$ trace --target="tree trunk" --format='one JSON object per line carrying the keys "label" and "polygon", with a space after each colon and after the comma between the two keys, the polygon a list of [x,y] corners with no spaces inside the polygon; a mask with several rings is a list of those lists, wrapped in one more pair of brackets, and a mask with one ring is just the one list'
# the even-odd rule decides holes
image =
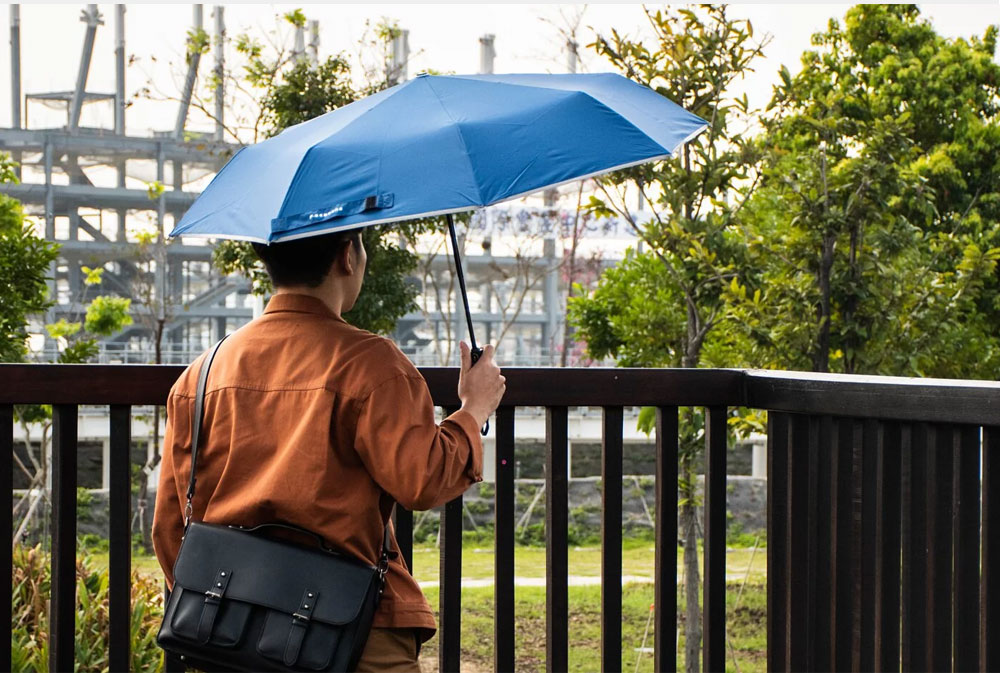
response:
{"label": "tree trunk", "polygon": [[[854,318],[858,303],[858,289],[861,283],[861,268],[858,258],[861,245],[862,233],[861,229],[863,225],[855,223],[850,232],[849,265],[850,276],[852,280],[852,290],[845,299],[845,307],[844,312],[845,324],[849,326],[853,325]],[[862,345],[857,338],[857,332],[856,327],[847,331],[847,348],[845,348],[844,365],[844,373],[851,374],[856,372],[857,354],[861,349]]]}
{"label": "tree trunk", "polygon": [[684,368],[694,368],[698,366],[701,346],[704,340],[699,334],[701,324],[699,315],[695,307],[688,303],[686,310],[687,315],[686,326],[686,335],[684,341],[684,352],[682,356],[681,366]]}
{"label": "tree trunk", "polygon": [[820,372],[829,372],[830,335],[831,319],[831,274],[834,257],[835,238],[833,234],[827,234],[823,241],[823,248],[819,267],[817,271],[817,280],[820,291],[820,304],[817,308],[818,334],[815,349],[812,355],[813,365],[813,371]]}
{"label": "tree trunk", "polygon": [[[572,297],[574,283],[576,275],[576,257],[580,233],[579,227],[580,212],[584,180],[579,182],[578,198],[574,220],[570,253],[568,262],[567,281],[566,310],[564,314],[568,313],[569,301]],[[568,353],[573,341],[569,328],[568,321],[564,319],[564,323],[562,351],[560,357],[560,367],[566,367],[568,363]]]}
{"label": "tree trunk", "polygon": [[[700,571],[697,544],[696,508],[693,499],[694,493],[689,493],[680,509],[680,524],[683,534],[685,593],[686,598],[685,623],[685,673],[697,673],[699,669],[702,634],[700,595]],[[685,483],[693,485],[695,476],[692,469],[690,460],[683,460],[681,479]]]}
{"label": "tree trunk", "polygon": [[[152,455],[144,466],[137,495],[136,506],[139,531],[142,536],[143,543],[147,550],[152,550],[152,543],[151,536],[147,533],[146,518],[147,518],[149,483],[153,471],[160,461],[159,432],[160,406],[155,404],[153,413],[152,436]],[[165,328],[165,318],[159,318],[156,325],[154,346],[155,364],[162,364],[162,338]]]}

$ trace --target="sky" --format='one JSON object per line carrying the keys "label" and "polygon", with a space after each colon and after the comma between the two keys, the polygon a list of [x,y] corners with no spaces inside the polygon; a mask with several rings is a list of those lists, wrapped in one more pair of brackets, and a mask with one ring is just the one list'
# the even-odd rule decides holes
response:
{"label": "sky", "polygon": [[[610,71],[609,66],[585,47],[597,33],[608,33],[612,27],[634,38],[649,34],[641,4],[556,5],[552,4],[324,4],[309,5],[225,4],[226,29],[231,37],[243,31],[263,36],[278,25],[276,17],[298,6],[320,23],[320,58],[343,51],[354,53],[366,21],[388,16],[408,31],[411,53],[410,76],[429,68],[460,73],[477,72],[479,67],[479,36],[495,33],[495,72],[565,72],[566,64],[559,28],[581,11],[581,71]],[[126,11],[127,95],[134,100],[126,115],[129,134],[142,135],[172,127],[177,113],[176,103],[134,98],[137,92],[151,83],[163,94],[177,96],[183,79],[183,44],[192,20],[191,4],[129,4]],[[77,75],[85,28],[79,17],[84,4],[21,4],[21,72],[23,94],[73,89]],[[730,15],[751,19],[757,37],[770,33],[772,40],[755,70],[739,85],[756,105],[766,104],[781,64],[795,71],[813,33],[823,29],[830,17],[842,17],[849,4],[796,4],[734,4]],[[981,35],[988,23],[1000,23],[1000,4],[995,2],[976,4],[921,4],[921,10],[946,37]],[[115,5],[99,4],[105,23],[98,28],[87,91],[114,92]],[[0,50],[0,126],[11,125],[10,48]],[[92,120],[110,123],[111,115],[109,106],[92,110]],[[188,127],[210,129],[212,124],[194,114]],[[205,29],[213,31],[212,5],[204,5]],[[45,113],[37,105],[28,111],[37,124]],[[212,66],[211,55],[202,61],[202,76]],[[3,20],[9,24],[9,10]]]}

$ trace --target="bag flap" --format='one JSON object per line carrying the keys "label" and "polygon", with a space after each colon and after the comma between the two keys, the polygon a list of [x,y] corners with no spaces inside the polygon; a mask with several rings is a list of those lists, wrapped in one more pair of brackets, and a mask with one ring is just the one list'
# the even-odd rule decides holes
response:
{"label": "bag flap", "polygon": [[217,572],[224,568],[232,573],[224,594],[226,598],[262,605],[291,615],[298,611],[304,590],[319,592],[310,618],[333,625],[341,625],[353,621],[359,615],[370,587],[378,581],[377,569],[352,559],[265,538],[220,525],[192,522],[187,531],[174,566],[175,583],[186,589],[203,593],[214,587]]}

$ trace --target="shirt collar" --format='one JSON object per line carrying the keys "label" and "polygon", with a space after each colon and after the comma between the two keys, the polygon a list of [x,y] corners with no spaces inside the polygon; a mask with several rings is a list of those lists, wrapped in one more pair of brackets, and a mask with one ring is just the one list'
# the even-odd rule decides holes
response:
{"label": "shirt collar", "polygon": [[284,312],[309,313],[331,318],[341,322],[345,322],[342,317],[336,314],[321,300],[309,295],[289,293],[274,294],[267,303],[264,314]]}

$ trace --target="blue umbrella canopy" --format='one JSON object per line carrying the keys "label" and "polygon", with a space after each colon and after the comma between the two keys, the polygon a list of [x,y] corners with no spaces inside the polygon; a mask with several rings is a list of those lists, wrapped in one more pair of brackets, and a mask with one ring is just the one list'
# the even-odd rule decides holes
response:
{"label": "blue umbrella canopy", "polygon": [[223,168],[170,233],[271,243],[376,224],[473,210],[567,182],[666,157],[707,126],[706,122],[651,90],[616,74],[421,76],[288,129],[273,138],[240,150]]}

